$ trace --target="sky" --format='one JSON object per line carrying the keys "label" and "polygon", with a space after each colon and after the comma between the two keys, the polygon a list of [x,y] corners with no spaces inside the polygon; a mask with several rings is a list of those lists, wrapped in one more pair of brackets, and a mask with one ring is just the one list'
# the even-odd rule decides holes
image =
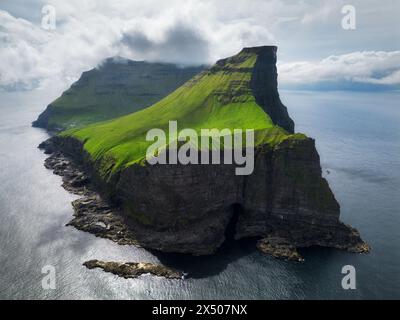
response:
{"label": "sky", "polygon": [[[0,90],[30,90],[55,86],[66,89],[85,71],[95,67],[107,57],[121,56],[129,59],[168,62],[184,65],[211,64],[219,59],[236,54],[242,47],[265,45],[278,45],[278,69],[280,86],[294,88],[336,88],[340,85],[349,88],[400,88],[400,1],[396,0],[223,0],[140,0],[101,1],[87,0],[46,0],[0,0]],[[55,28],[48,28],[48,14],[45,5],[51,5],[55,13]],[[341,11],[349,5],[354,9],[354,19],[348,21],[349,11]],[[343,21],[353,23],[350,30],[343,26]]]}

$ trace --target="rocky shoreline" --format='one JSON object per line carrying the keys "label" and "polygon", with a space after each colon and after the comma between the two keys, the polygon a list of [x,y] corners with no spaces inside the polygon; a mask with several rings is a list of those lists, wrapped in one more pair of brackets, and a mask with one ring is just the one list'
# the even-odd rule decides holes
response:
{"label": "rocky shoreline", "polygon": [[109,239],[121,245],[133,245],[140,246],[129,228],[129,222],[121,213],[118,208],[107,203],[101,197],[95,190],[90,178],[85,174],[82,166],[72,158],[65,155],[60,151],[56,149],[49,139],[40,144],[39,148],[49,155],[44,164],[47,169],[52,170],[54,174],[62,177],[62,187],[66,190],[74,194],[82,196],[82,197],[72,202],[74,212],[73,219],[65,226],[72,226],[79,230],[91,233],[98,237]]}
{"label": "rocky shoreline", "polygon": [[[90,179],[84,172],[82,166],[71,158],[66,156],[60,151],[56,150],[49,139],[39,145],[39,148],[44,150],[45,154],[51,155],[45,161],[44,165],[47,169],[52,170],[54,174],[61,176],[63,181],[62,186],[67,191],[83,197],[71,202],[74,210],[73,219],[65,226],[72,226],[81,231],[89,232],[97,237],[108,239],[113,241],[120,245],[131,245],[140,246],[129,227],[129,222],[121,213],[117,207],[111,206],[102,199],[99,194],[95,191]],[[111,262],[107,262],[96,260],[91,260],[82,264],[89,269],[100,268],[107,272],[117,275],[124,278],[136,278],[143,274],[149,274],[170,279],[184,279],[184,273],[180,271],[166,267],[166,266],[147,263],[125,262],[127,263]]]}

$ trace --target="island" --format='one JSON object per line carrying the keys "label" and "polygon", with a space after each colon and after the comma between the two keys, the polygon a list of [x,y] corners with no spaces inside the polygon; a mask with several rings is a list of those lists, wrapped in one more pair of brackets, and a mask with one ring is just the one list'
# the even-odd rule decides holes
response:
{"label": "island", "polygon": [[[314,246],[330,247],[357,253],[368,252],[370,248],[355,228],[340,222],[340,207],[321,171],[320,159],[313,139],[295,131],[294,123],[279,97],[277,75],[277,46],[262,46],[244,49],[234,56],[220,60],[216,64],[196,75],[174,91],[150,106],[133,113],[113,119],[63,131],[40,145],[51,156],[46,162],[48,167],[64,177],[64,187],[84,196],[74,203],[75,215],[72,225],[122,244],[134,244],[150,249],[165,252],[204,255],[214,254],[224,242],[249,238],[258,238],[257,247],[260,251],[278,258],[299,261],[304,261],[296,249]],[[170,120],[177,121],[180,128],[208,129],[252,129],[255,133],[255,148],[254,171],[249,175],[236,175],[233,164],[205,165],[160,164],[150,165],[146,162],[146,151],[151,142],[146,140],[146,133],[153,128],[167,129]]]}

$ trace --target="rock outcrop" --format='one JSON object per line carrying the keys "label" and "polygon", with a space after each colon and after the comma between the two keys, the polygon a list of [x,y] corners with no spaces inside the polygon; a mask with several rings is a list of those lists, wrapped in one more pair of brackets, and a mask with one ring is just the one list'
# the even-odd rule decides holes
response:
{"label": "rock outcrop", "polygon": [[121,245],[134,245],[138,246],[139,244],[129,226],[129,220],[121,212],[117,206],[113,205],[109,202],[104,201],[96,191],[96,188],[86,174],[84,173],[85,169],[80,161],[77,161],[72,157],[65,156],[63,152],[55,150],[51,139],[40,144],[40,148],[44,150],[46,154],[51,154],[45,161],[45,167],[53,172],[53,173],[62,177],[62,184],[63,188],[72,193],[82,197],[72,202],[74,212],[73,219],[65,226],[72,226],[79,230],[94,234],[95,236],[111,240]]}
{"label": "rock outcrop", "polygon": [[[276,257],[299,261],[303,260],[295,249],[300,247],[323,246],[358,252],[366,252],[370,249],[356,230],[339,221],[340,207],[321,172],[320,161],[313,139],[300,135],[290,135],[276,144],[261,144],[256,147],[254,172],[248,176],[235,176],[235,165],[163,165],[133,164],[106,178],[98,171],[99,165],[85,149],[85,143],[71,136],[55,136],[42,146],[49,152],[59,152],[79,163],[95,188],[106,202],[118,208],[135,240],[141,246],[166,252],[175,252],[199,255],[213,254],[231,235],[236,239],[253,237],[264,238],[257,244],[260,250]],[[246,52],[254,50],[257,60],[252,71],[251,87],[258,103],[271,117],[273,122],[293,133],[294,126],[279,98],[277,89],[276,56],[276,47],[245,48]],[[226,61],[222,60],[214,68],[225,68]],[[230,58],[229,63],[236,60]]]}
{"label": "rock outcrop", "polygon": [[304,260],[298,252],[296,247],[293,242],[288,239],[277,234],[271,234],[267,237],[262,239],[257,242],[257,248],[262,252],[268,255],[270,255],[278,259],[299,262],[303,262]]}
{"label": "rock outcrop", "polygon": [[144,274],[151,274],[156,276],[163,277],[170,279],[184,279],[184,273],[177,270],[166,267],[162,265],[155,264],[149,263],[142,263],[128,262],[124,263],[116,262],[107,262],[96,260],[91,260],[84,263],[83,265],[89,269],[100,268],[107,272],[117,275],[126,279],[132,278],[136,278]]}

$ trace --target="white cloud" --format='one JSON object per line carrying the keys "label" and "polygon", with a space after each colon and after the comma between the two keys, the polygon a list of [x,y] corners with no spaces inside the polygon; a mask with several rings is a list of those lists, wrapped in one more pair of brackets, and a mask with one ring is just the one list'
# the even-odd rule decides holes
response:
{"label": "white cloud", "polygon": [[279,82],[285,85],[301,85],[325,82],[338,82],[343,81],[357,83],[363,83],[389,85],[400,85],[400,51],[384,52],[386,51],[365,51],[363,52],[355,52],[338,56],[333,55],[319,61],[305,61],[299,62],[283,63],[278,66],[279,72]]}
{"label": "white cloud", "polygon": [[310,25],[316,23],[321,23],[326,22],[333,18],[337,19],[337,17],[340,13],[343,1],[337,1],[333,2],[333,1],[324,0],[319,2],[319,4],[311,3],[304,3],[307,8],[304,12],[305,12],[302,18],[301,17],[301,22],[306,25]]}
{"label": "white cloud", "polygon": [[[242,19],[244,5],[228,12],[222,10],[224,6],[212,1],[184,1],[174,0],[169,2],[152,0],[143,2],[121,1],[116,5],[114,1],[104,1],[100,4],[95,1],[55,1],[51,3],[56,8],[57,18],[57,29],[53,31],[41,30],[40,21],[34,22],[14,17],[6,11],[0,9],[0,44],[2,48],[0,55],[0,86],[5,87],[16,86],[30,88],[39,82],[43,85],[57,82],[67,85],[78,78],[81,72],[94,67],[102,60],[111,56],[120,55],[131,59],[191,64],[211,63],[220,58],[234,54],[245,46],[273,44],[273,37],[267,25],[249,19]],[[43,2],[38,1],[36,10],[40,14]],[[271,16],[268,26],[275,21]]]}
{"label": "white cloud", "polygon": [[[346,33],[340,29],[340,6],[346,0],[340,0],[334,4],[330,1],[303,0],[299,1],[279,0],[217,0],[180,0],[112,1],[50,0],[57,12],[57,30],[47,32],[40,27],[41,8],[49,1],[42,0],[30,1],[28,8],[23,0],[5,0],[0,3],[0,87],[20,87],[31,88],[37,85],[58,84],[65,87],[78,78],[81,72],[92,68],[105,58],[118,55],[137,60],[150,60],[191,64],[212,63],[218,59],[232,55],[245,46],[276,44],[280,47],[279,58],[286,61],[327,55],[333,53],[355,51],[352,47],[359,40],[360,46],[386,43],[390,48],[396,41],[386,41],[387,33],[380,31],[387,23],[393,27],[393,33],[398,33],[396,23],[397,16],[393,7],[400,5],[392,0],[381,0],[379,7],[379,16],[370,10],[373,0],[353,0],[361,24],[359,33]],[[305,79],[312,64],[303,62],[286,64],[284,73],[292,72],[292,79]],[[393,82],[399,77],[395,74],[387,74],[387,78],[378,78],[359,72],[353,78],[359,77],[363,81]],[[333,62],[320,62],[318,70],[327,69]],[[372,27],[382,35],[371,42]],[[324,72],[332,75],[335,71],[321,71],[321,79]],[[378,64],[378,60],[370,61]]]}

